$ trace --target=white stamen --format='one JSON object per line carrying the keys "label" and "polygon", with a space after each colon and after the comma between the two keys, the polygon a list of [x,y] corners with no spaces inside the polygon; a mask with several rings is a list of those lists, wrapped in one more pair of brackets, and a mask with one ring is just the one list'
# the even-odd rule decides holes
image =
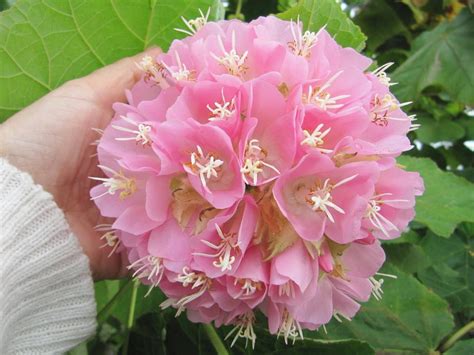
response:
{"label": "white stamen", "polygon": [[113,229],[111,224],[100,224],[94,227],[94,231],[106,232],[100,237],[100,241],[105,239],[105,243],[98,248],[112,247],[110,248],[112,248],[108,256],[109,257],[115,253],[120,244],[120,241],[116,233],[115,229]]}
{"label": "white stamen", "polygon": [[261,285],[259,281],[255,281],[250,279],[239,279],[235,278],[234,285],[240,284],[241,286],[241,290],[237,296],[235,297],[239,299],[244,299],[252,297],[261,287]]}
{"label": "white stamen", "polygon": [[398,84],[396,83],[391,83],[391,78],[387,75],[386,70],[391,67],[394,63],[393,62],[389,62],[379,67],[375,70],[372,72],[379,80],[382,84],[388,87],[391,86]]}
{"label": "white stamen", "polygon": [[299,335],[302,341],[304,339],[302,329],[298,321],[293,318],[286,309],[283,311],[281,324],[278,331],[278,337],[283,334],[284,338],[285,344],[288,344],[288,338],[291,337],[294,344]]}
{"label": "white stamen", "polygon": [[231,255],[233,250],[235,254],[241,250],[238,249],[240,244],[237,240],[236,234],[232,233],[224,234],[219,226],[215,223],[215,227],[219,237],[220,237],[221,241],[216,245],[206,240],[201,240],[204,244],[213,249],[217,251],[215,254],[199,253],[193,253],[193,255],[214,258],[218,258],[218,260],[214,261],[213,264],[215,267],[220,268],[223,273],[228,270],[232,270],[232,265],[236,260],[235,256]]}
{"label": "white stamen", "polygon": [[203,27],[207,24],[210,13],[210,9],[209,7],[205,15],[204,16],[203,12],[199,9],[200,16],[194,19],[188,20],[187,21],[184,17],[180,17],[186,26],[189,30],[183,29],[175,28],[176,31],[184,33],[190,36],[191,36],[196,33]]}
{"label": "white stamen", "polygon": [[177,318],[185,309],[185,306],[189,303],[197,299],[201,296],[208,290],[211,285],[211,280],[207,278],[205,274],[192,272],[188,267],[184,267],[182,274],[178,274],[178,281],[182,283],[183,287],[188,287],[190,284],[192,290],[199,288],[196,292],[182,298],[177,301],[170,299],[162,303],[160,306],[163,309],[172,306],[178,308],[176,315]]}
{"label": "white stamen", "polygon": [[221,167],[224,163],[224,161],[217,159],[212,155],[208,154],[204,155],[202,148],[197,144],[197,152],[192,152],[190,159],[191,163],[191,168],[193,168],[200,177],[201,182],[203,187],[207,189],[207,181],[214,177],[217,178],[219,172],[222,168]]}
{"label": "white stamen", "polygon": [[175,55],[177,64],[177,70],[174,70],[164,62],[162,62],[162,64],[176,81],[191,81],[195,80],[195,72],[196,71],[187,69],[186,65],[181,61],[178,51],[175,51]]}
{"label": "white stamen", "polygon": [[414,116],[408,116],[403,118],[395,117],[391,116],[390,113],[400,108],[408,105],[413,102],[398,103],[394,96],[388,93],[381,98],[376,94],[373,99],[371,103],[371,121],[377,125],[384,127],[388,125],[389,121],[414,121]]}
{"label": "white stamen", "polygon": [[298,18],[295,25],[292,20],[290,24],[290,29],[293,37],[293,41],[289,42],[288,46],[292,52],[296,55],[301,56],[305,58],[310,58],[311,54],[311,49],[316,45],[318,38],[319,34],[326,28],[325,24],[317,33],[309,31],[308,30],[303,33],[301,29],[302,25]]}
{"label": "white stamen", "polygon": [[140,62],[135,65],[146,74],[145,75],[144,79],[146,82],[152,80],[159,84],[163,84],[164,80],[164,67],[160,64],[155,61],[153,57],[149,56],[144,56]]}
{"label": "white stamen", "polygon": [[[376,280],[373,276],[368,279],[372,286],[372,291],[371,291],[374,297],[377,301],[381,300],[383,293],[382,286],[384,282],[384,279]],[[383,276],[395,279],[397,279],[397,276],[395,275],[380,273],[376,273],[376,275]]]}
{"label": "white stamen", "polygon": [[323,153],[331,153],[332,151],[333,150],[323,148],[321,147],[324,143],[324,138],[328,135],[331,130],[331,128],[327,128],[325,131],[321,132],[322,129],[324,125],[323,124],[319,124],[313,131],[311,134],[308,130],[304,130],[303,133],[305,137],[301,142],[300,144],[303,145],[308,145],[308,146],[316,148],[318,150]]}
{"label": "white stamen", "polygon": [[212,115],[209,119],[209,121],[220,121],[225,120],[230,117],[235,113],[235,97],[230,100],[231,101],[226,101],[224,94],[224,90],[222,88],[222,103],[214,102],[214,108],[209,105],[207,105],[208,110],[210,111]]}
{"label": "white stamen", "polygon": [[246,338],[245,345],[246,348],[249,340],[250,340],[252,344],[252,349],[254,349],[256,340],[256,335],[253,328],[253,325],[255,321],[255,317],[252,311],[245,312],[245,314],[238,316],[235,327],[228,333],[224,339],[227,340],[231,335],[235,333],[235,335],[231,344],[231,348],[235,344],[238,338]]}
{"label": "white stamen", "polygon": [[137,260],[127,267],[127,269],[136,269],[131,277],[141,278],[145,278],[152,283],[148,291],[145,296],[146,297],[150,294],[152,290],[158,286],[163,277],[164,273],[164,267],[161,258],[151,255],[147,255]]}
{"label": "white stamen", "polygon": [[409,132],[414,131],[421,127],[421,124],[412,123],[417,120],[416,115],[417,114],[411,114],[413,115],[409,115],[408,118],[410,120],[411,124],[409,130],[408,130]]}
{"label": "white stamen", "polygon": [[337,101],[350,97],[350,95],[341,95],[333,97],[331,95],[327,90],[333,83],[342,73],[344,71],[339,71],[328,80],[325,84],[320,87],[314,87],[310,85],[308,89],[308,94],[304,94],[302,98],[304,104],[311,104],[316,106],[325,111],[333,109],[341,108],[344,104],[338,104]]}
{"label": "white stamen", "polygon": [[356,174],[340,181],[334,185],[330,184],[330,180],[328,179],[325,180],[322,186],[317,185],[309,190],[309,194],[306,198],[306,202],[310,205],[313,211],[319,212],[323,212],[332,223],[334,223],[334,218],[329,208],[333,209],[341,214],[345,214],[345,211],[339,206],[332,202],[332,198],[331,191],[340,186],[351,181],[358,176]]}
{"label": "white stamen", "polygon": [[241,55],[237,54],[237,52],[235,48],[236,44],[235,31],[232,31],[232,48],[228,53],[226,50],[223,43],[221,36],[218,36],[218,42],[223,55],[220,57],[213,53],[209,53],[217,62],[226,68],[229,74],[237,76],[241,76],[246,72],[247,68],[245,65],[245,62],[248,55],[248,51],[246,51]]}
{"label": "white stamen", "polygon": [[118,172],[112,169],[102,165],[98,165],[98,167],[107,172],[113,175],[113,177],[106,178],[98,177],[88,177],[91,179],[97,181],[101,181],[103,186],[108,190],[101,195],[91,198],[92,201],[108,194],[113,195],[120,190],[119,197],[122,200],[132,195],[136,190],[136,184],[134,178],[129,178],[125,177],[122,171]]}
{"label": "white stamen", "polygon": [[[249,141],[247,146],[245,150],[244,164],[241,169],[242,177],[246,184],[250,184],[257,185],[258,175],[264,171],[263,167],[269,168],[278,174],[280,174],[279,170],[274,166],[265,162],[264,160],[267,156],[267,152],[259,146],[259,142],[256,138]],[[246,174],[251,180],[251,184],[247,179]]]}
{"label": "white stamen", "polygon": [[133,134],[133,137],[124,137],[114,138],[118,141],[131,141],[133,140],[139,143],[143,146],[147,145],[151,145],[152,141],[150,135],[152,128],[150,125],[145,124],[136,122],[130,118],[126,116],[121,116],[122,119],[137,128],[136,129],[132,129],[116,125],[112,125],[113,128],[120,131]]}
{"label": "white stamen", "polygon": [[399,230],[394,224],[381,214],[381,206],[386,203],[407,202],[409,201],[400,199],[396,200],[383,200],[379,198],[386,196],[391,196],[391,193],[384,193],[377,195],[373,196],[371,200],[369,201],[365,215],[365,217],[369,219],[373,226],[382,232],[386,237],[390,237],[388,232],[393,230],[398,232]]}
{"label": "white stamen", "polygon": [[295,292],[294,287],[292,282],[288,281],[288,282],[278,286],[278,292],[279,296],[280,296],[284,295],[288,297],[293,298],[295,297]]}

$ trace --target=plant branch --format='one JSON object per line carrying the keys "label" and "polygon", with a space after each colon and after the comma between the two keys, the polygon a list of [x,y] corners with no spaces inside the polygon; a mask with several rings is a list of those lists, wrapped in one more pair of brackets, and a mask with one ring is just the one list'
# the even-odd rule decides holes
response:
{"label": "plant branch", "polygon": [[211,324],[204,324],[202,325],[207,335],[215,349],[218,355],[229,355],[229,354],[224,344],[214,328]]}
{"label": "plant branch", "polygon": [[451,347],[461,338],[467,333],[472,330],[474,330],[474,321],[471,321],[458,330],[453,334],[441,345],[440,350],[444,352],[445,351]]}
{"label": "plant branch", "polygon": [[236,10],[235,13],[235,17],[238,18],[241,16],[241,12],[243,3],[243,0],[237,0]]}

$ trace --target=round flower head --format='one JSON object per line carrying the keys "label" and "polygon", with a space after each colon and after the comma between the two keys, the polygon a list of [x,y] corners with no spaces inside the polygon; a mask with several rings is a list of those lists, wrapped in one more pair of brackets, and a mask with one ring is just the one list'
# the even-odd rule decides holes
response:
{"label": "round flower head", "polygon": [[379,239],[397,238],[414,216],[415,197],[423,194],[423,182],[417,173],[408,172],[396,164],[396,158],[411,147],[406,134],[416,127],[402,109],[407,103],[401,103],[389,92],[392,83],[386,73],[390,63],[368,73],[371,60],[351,49],[339,46],[324,27],[314,32],[305,29],[299,21],[284,21],[271,16],[244,23],[236,20],[208,23],[209,12],[200,12],[196,19],[185,19],[181,29],[188,37],[173,42],[168,52],[155,57],[144,57],[137,65],[144,75],[126,94],[128,102],[113,104],[116,114],[97,142],[100,174],[90,178],[99,184],[91,189],[91,196],[103,216],[114,219],[113,223],[96,227],[109,251],[127,253],[131,273],[153,291],[158,287],[167,297],[160,307],[173,307],[178,315],[185,312],[191,321],[233,326],[229,334],[232,345],[241,338],[254,347],[256,340],[254,328],[258,311],[267,316],[269,331],[287,342],[302,338],[304,329],[314,330],[334,319],[351,319],[370,296],[381,299],[383,280],[394,276],[377,273],[385,258]]}

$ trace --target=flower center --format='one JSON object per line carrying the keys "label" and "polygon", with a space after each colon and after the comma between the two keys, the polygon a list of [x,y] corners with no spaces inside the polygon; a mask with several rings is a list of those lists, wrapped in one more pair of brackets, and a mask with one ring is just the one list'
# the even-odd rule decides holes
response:
{"label": "flower center", "polygon": [[234,284],[235,285],[239,284],[241,287],[241,291],[238,295],[237,298],[244,299],[249,298],[254,295],[257,291],[261,290],[261,284],[259,281],[255,281],[250,279],[235,279]]}
{"label": "flower center", "polygon": [[113,175],[113,177],[106,178],[96,177],[88,177],[91,179],[97,181],[101,181],[103,185],[107,190],[106,192],[91,199],[96,199],[101,197],[107,194],[114,195],[119,190],[119,199],[123,200],[132,195],[136,190],[136,183],[134,178],[129,178],[125,177],[122,171],[117,172],[114,170],[105,166],[99,165],[97,166],[104,171],[106,171]]}
{"label": "flower center", "polygon": [[210,287],[212,283],[212,280],[208,278],[205,274],[192,272],[188,267],[184,267],[181,274],[177,276],[178,282],[182,283],[183,287],[187,287],[191,285],[191,290],[197,289],[197,291],[186,296],[182,298],[175,302],[174,300],[170,299],[162,303],[160,306],[163,309],[168,307],[173,306],[178,308],[176,315],[177,317],[185,310],[185,306],[189,303],[197,299],[205,293]]}
{"label": "flower center", "polygon": [[302,340],[304,339],[302,330],[299,322],[294,319],[290,314],[286,308],[283,312],[282,317],[281,324],[278,331],[278,337],[283,334],[286,345],[288,342],[288,338],[292,338],[294,344],[298,335]]}
{"label": "flower center", "polygon": [[137,144],[139,143],[143,146],[149,146],[153,143],[150,135],[152,128],[150,125],[145,124],[136,122],[130,118],[126,116],[121,116],[122,119],[131,125],[135,127],[135,129],[120,126],[116,125],[112,125],[113,128],[120,131],[132,134],[132,137],[122,137],[114,138],[118,141],[130,141],[134,140]]}
{"label": "flower center", "polygon": [[279,297],[283,295],[292,298],[296,297],[295,296],[294,286],[292,282],[290,281],[287,282],[281,285],[279,285],[278,290]]}
{"label": "flower center", "polygon": [[368,204],[365,215],[376,229],[380,230],[386,237],[390,237],[388,231],[394,230],[399,232],[399,229],[389,220],[381,214],[382,205],[386,203],[397,202],[408,202],[407,200],[397,199],[399,200],[391,199],[381,199],[382,197],[387,196],[391,196],[391,193],[383,193],[372,197]]}
{"label": "flower center", "polygon": [[237,317],[234,328],[226,335],[225,340],[227,339],[235,333],[235,335],[231,344],[231,348],[239,338],[246,338],[245,345],[246,347],[250,339],[252,345],[254,349],[256,340],[256,335],[253,328],[253,324],[255,323],[255,316],[252,310],[245,313]]}
{"label": "flower center", "polygon": [[324,30],[326,26],[323,26],[317,33],[309,31],[302,32],[301,28],[301,24],[298,19],[296,25],[291,21],[290,28],[293,37],[293,41],[289,42],[288,45],[289,49],[296,55],[301,56],[305,58],[310,58],[311,54],[311,50],[317,42],[319,33]]}
{"label": "flower center", "polygon": [[207,105],[208,110],[212,114],[208,121],[221,121],[225,120],[230,117],[235,113],[235,97],[230,100],[231,101],[226,101],[223,90],[222,91],[222,103],[214,102],[214,107]]}
{"label": "flower center", "polygon": [[138,68],[145,73],[144,81],[147,82],[151,80],[159,84],[163,81],[165,76],[164,69],[165,69],[162,64],[158,63],[150,56],[144,56],[140,62],[136,64]]}
{"label": "flower center", "polygon": [[[249,142],[245,150],[244,159],[244,164],[241,169],[242,177],[246,184],[249,184],[257,185],[257,180],[260,173],[263,173],[263,167],[267,167],[280,174],[279,170],[274,166],[265,162],[264,160],[268,155],[267,151],[260,147],[258,139],[253,139],[249,141]],[[251,178],[251,183],[249,183],[247,177]]]}
{"label": "flower center", "polygon": [[356,178],[357,174],[342,180],[334,185],[330,184],[330,180],[326,179],[322,185],[318,182],[310,189],[305,199],[313,211],[320,212],[324,213],[330,221],[334,223],[334,218],[330,210],[330,208],[344,215],[344,210],[332,202],[332,196],[331,192],[336,188]]}
{"label": "flower center", "polygon": [[174,70],[169,66],[166,63],[162,62],[162,64],[168,71],[175,80],[179,81],[183,80],[190,81],[194,81],[195,79],[195,74],[196,74],[194,70],[189,70],[184,63],[182,63],[178,52],[176,51],[175,50],[175,55],[178,69]]}
{"label": "flower center", "polygon": [[209,16],[210,12],[210,8],[208,8],[208,10],[204,16],[204,13],[199,9],[200,16],[194,19],[188,20],[187,20],[183,17],[181,17],[181,18],[188,29],[189,30],[183,29],[175,28],[176,31],[184,33],[191,36],[200,30],[205,24],[206,26]]}
{"label": "flower center", "polygon": [[404,118],[390,116],[390,113],[394,111],[412,103],[413,102],[398,103],[394,96],[388,93],[381,97],[376,93],[371,103],[371,121],[377,125],[383,127],[387,126],[390,120],[395,121],[404,121],[408,120],[410,121],[414,120],[414,116],[411,116]]}
{"label": "flower center", "polygon": [[190,159],[190,164],[191,168],[195,173],[199,175],[202,185],[207,189],[207,181],[213,178],[217,178],[224,162],[210,154],[205,155],[201,147],[197,144],[197,151],[192,153]]}
{"label": "flower center", "polygon": [[344,95],[332,96],[327,90],[337,78],[341,75],[343,71],[339,71],[339,72],[332,76],[326,83],[321,86],[309,86],[307,94],[303,94],[302,99],[304,104],[311,104],[316,106],[325,111],[332,109],[337,109],[342,107],[344,105],[338,103],[337,104],[338,100],[344,99],[350,97],[350,95]]}
{"label": "flower center", "polygon": [[331,153],[333,150],[322,148],[324,144],[324,138],[328,135],[332,128],[328,128],[322,132],[324,125],[320,123],[311,134],[308,130],[304,130],[303,133],[305,138],[301,141],[301,145],[307,145],[316,149],[323,153]]}
{"label": "flower center", "polygon": [[224,54],[220,57],[211,52],[211,55],[218,63],[225,67],[229,74],[237,76],[240,76],[244,74],[248,68],[245,66],[245,62],[248,55],[248,51],[246,51],[241,55],[238,54],[235,48],[236,43],[235,32],[234,30],[232,33],[232,48],[228,53],[225,48],[221,36],[218,37],[218,42],[221,49]]}
{"label": "flower center", "polygon": [[227,233],[226,235],[216,223],[215,227],[219,237],[221,238],[220,242],[216,245],[206,240],[200,240],[207,246],[216,251],[217,252],[213,254],[199,253],[194,253],[193,255],[203,256],[204,257],[217,258],[213,263],[214,266],[221,269],[222,273],[228,270],[232,270],[232,265],[236,259],[232,252],[236,254],[240,252],[239,245],[240,244],[237,240],[237,236],[236,233]]}

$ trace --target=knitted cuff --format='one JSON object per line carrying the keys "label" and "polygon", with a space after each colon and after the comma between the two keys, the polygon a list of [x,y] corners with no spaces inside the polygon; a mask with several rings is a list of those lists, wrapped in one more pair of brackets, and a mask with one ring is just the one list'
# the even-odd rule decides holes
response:
{"label": "knitted cuff", "polygon": [[61,353],[82,342],[96,330],[96,310],[93,283],[87,259],[74,235],[70,231],[68,225],[62,212],[55,203],[51,195],[34,183],[29,175],[18,170],[0,158],[0,354],[41,353]]}

